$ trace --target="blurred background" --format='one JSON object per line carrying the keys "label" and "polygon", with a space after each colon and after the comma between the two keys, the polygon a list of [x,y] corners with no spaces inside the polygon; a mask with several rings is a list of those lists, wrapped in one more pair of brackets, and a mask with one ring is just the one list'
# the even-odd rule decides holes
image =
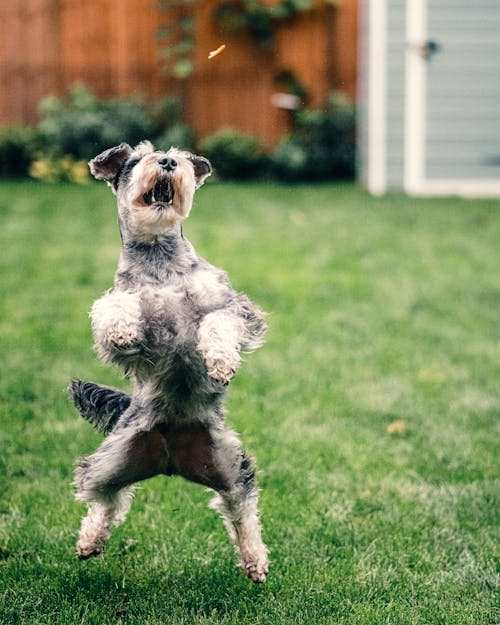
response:
{"label": "blurred background", "polygon": [[[279,91],[294,92],[315,106],[322,104],[330,91],[340,88],[354,98],[356,78],[357,0],[345,0],[338,4],[324,1],[278,2],[225,2],[220,0],[159,2],[155,0],[122,0],[119,4],[106,0],[90,0],[84,3],[73,0],[30,0],[2,3],[0,14],[2,29],[2,84],[0,106],[0,123],[36,121],[38,102],[48,94],[64,95],[75,83],[84,83],[99,97],[139,95],[158,100],[168,95],[180,95],[186,120],[199,135],[207,135],[222,126],[231,126],[257,135],[268,144],[274,144],[289,128],[289,117],[270,103],[272,94]],[[207,54],[223,44],[227,45],[225,53],[210,61]]]}
{"label": "blurred background", "polygon": [[[161,148],[173,145],[202,150],[215,161],[218,175],[227,178],[271,176],[286,180],[359,179],[374,195],[393,190],[419,195],[500,196],[500,4],[490,0],[450,3],[446,0],[146,0],[107,0],[14,0],[0,5],[0,174],[84,178],[85,167],[74,163],[119,140],[153,139]],[[210,60],[207,55],[224,44],[225,50]]]}
{"label": "blurred background", "polygon": [[[220,1],[192,1],[124,0],[118,4],[107,0],[90,0],[84,3],[71,0],[16,0],[0,6],[0,57],[1,61],[0,126],[42,124],[38,127],[46,152],[86,159],[111,141],[149,139],[190,148],[221,130],[226,131],[200,148],[220,154],[219,172],[232,176],[253,176],[262,172],[264,156],[277,146],[285,135],[299,129],[317,144],[319,134],[343,135],[346,145],[333,166],[317,168],[329,146],[318,145],[319,156],[304,153],[305,136],[297,137],[293,146],[295,166],[276,163],[284,177],[307,176],[317,177],[353,177],[354,102],[357,70],[357,0]],[[102,103],[120,97],[123,103],[104,113]],[[207,54],[225,43],[225,51],[211,60]],[[118,125],[116,137],[111,126]],[[339,110],[338,120],[331,109]]]}

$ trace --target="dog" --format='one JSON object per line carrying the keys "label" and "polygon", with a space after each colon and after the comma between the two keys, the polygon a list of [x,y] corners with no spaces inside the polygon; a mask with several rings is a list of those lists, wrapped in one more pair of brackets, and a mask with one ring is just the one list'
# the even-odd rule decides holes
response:
{"label": "dog", "polygon": [[76,551],[81,560],[101,553],[113,527],[122,522],[130,506],[133,484],[159,474],[178,475],[216,491],[212,505],[221,515],[246,575],[256,583],[265,582],[268,571],[268,550],[262,541],[254,461],[244,453],[237,435],[224,424],[223,400],[229,384],[240,364],[242,354],[261,346],[266,329],[265,314],[244,295],[234,290],[226,273],[202,259],[182,233],[182,222],[190,213],[194,194],[213,170],[207,158],[174,148],[159,152],[147,140],[132,148],[126,142],[106,150],[88,162],[93,177],[107,182],[116,196],[122,246],[113,288],[94,303],[90,313],[96,352],[103,361],[118,365],[133,382],[133,392],[129,395],[111,387],[74,379],[68,389],[81,415],[107,436],[95,452],[79,462],[75,473],[76,499],[88,504],[88,513],[82,520]]}

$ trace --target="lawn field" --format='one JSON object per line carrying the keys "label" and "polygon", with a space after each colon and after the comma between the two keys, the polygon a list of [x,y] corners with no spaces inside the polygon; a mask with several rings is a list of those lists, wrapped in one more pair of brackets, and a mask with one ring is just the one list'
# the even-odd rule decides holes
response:
{"label": "lawn field", "polygon": [[82,186],[5,182],[0,184],[0,336],[2,359],[0,378],[0,624],[5,625],[209,625],[498,625],[500,492],[499,467],[500,366],[500,202],[492,200],[373,198],[353,185],[281,186],[261,184],[209,184],[199,191],[184,232],[204,257],[228,271],[234,284],[270,313],[268,343],[244,362],[229,391],[227,420],[240,434],[249,454],[257,456],[264,537],[271,551],[271,571],[267,584],[255,586],[241,574],[220,519],[207,506],[211,494],[178,478],[155,478],[140,485],[126,523],[115,530],[103,556],[82,563],[76,558],[75,541],[84,506],[73,500],[72,476],[75,460],[96,448],[101,437],[77,415],[63,391],[72,375],[127,388],[118,371],[96,361],[87,314],[92,302],[112,285],[119,249],[114,200],[104,184]]}

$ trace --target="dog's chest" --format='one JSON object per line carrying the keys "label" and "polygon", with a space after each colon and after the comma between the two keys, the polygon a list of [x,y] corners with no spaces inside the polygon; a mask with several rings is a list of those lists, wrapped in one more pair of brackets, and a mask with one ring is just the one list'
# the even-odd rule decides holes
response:
{"label": "dog's chest", "polygon": [[224,307],[229,301],[231,294],[231,290],[225,278],[224,272],[211,267],[209,268],[200,268],[196,269],[185,277],[185,294],[188,301],[201,311],[208,311]]}
{"label": "dog's chest", "polygon": [[150,316],[157,318],[161,316],[167,316],[171,322],[181,318],[185,321],[193,320],[213,310],[222,308],[229,303],[231,296],[231,289],[224,280],[222,271],[213,269],[197,268],[186,274],[173,274],[165,281],[156,285],[150,283],[141,287],[139,291],[139,296],[143,310],[147,309]]}

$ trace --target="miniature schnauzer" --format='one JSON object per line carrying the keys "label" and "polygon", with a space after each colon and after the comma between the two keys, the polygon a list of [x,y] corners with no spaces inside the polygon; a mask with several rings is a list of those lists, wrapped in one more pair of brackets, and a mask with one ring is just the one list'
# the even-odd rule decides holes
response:
{"label": "miniature schnauzer", "polygon": [[94,303],[90,313],[97,354],[105,361],[119,365],[134,384],[131,396],[106,386],[74,379],[69,390],[81,414],[107,436],[96,452],[80,461],[75,476],[77,499],[88,504],[88,515],[83,518],[76,550],[81,560],[101,553],[113,527],[123,521],[130,505],[132,484],[159,474],[179,475],[216,491],[212,506],[219,511],[240,558],[240,565],[253,582],[265,582],[268,571],[267,549],[262,540],[257,508],[258,494],[253,460],[246,456],[235,433],[225,426],[222,403],[228,384],[238,369],[242,353],[260,347],[265,332],[264,313],[244,295],[234,291],[226,274],[200,257],[182,233],[181,223],[191,211],[194,192],[212,172],[208,159],[172,148],[168,152],[156,151],[148,141],[132,148],[125,142],[98,155],[89,164],[93,176],[107,182],[117,197],[122,248],[113,288]]}

